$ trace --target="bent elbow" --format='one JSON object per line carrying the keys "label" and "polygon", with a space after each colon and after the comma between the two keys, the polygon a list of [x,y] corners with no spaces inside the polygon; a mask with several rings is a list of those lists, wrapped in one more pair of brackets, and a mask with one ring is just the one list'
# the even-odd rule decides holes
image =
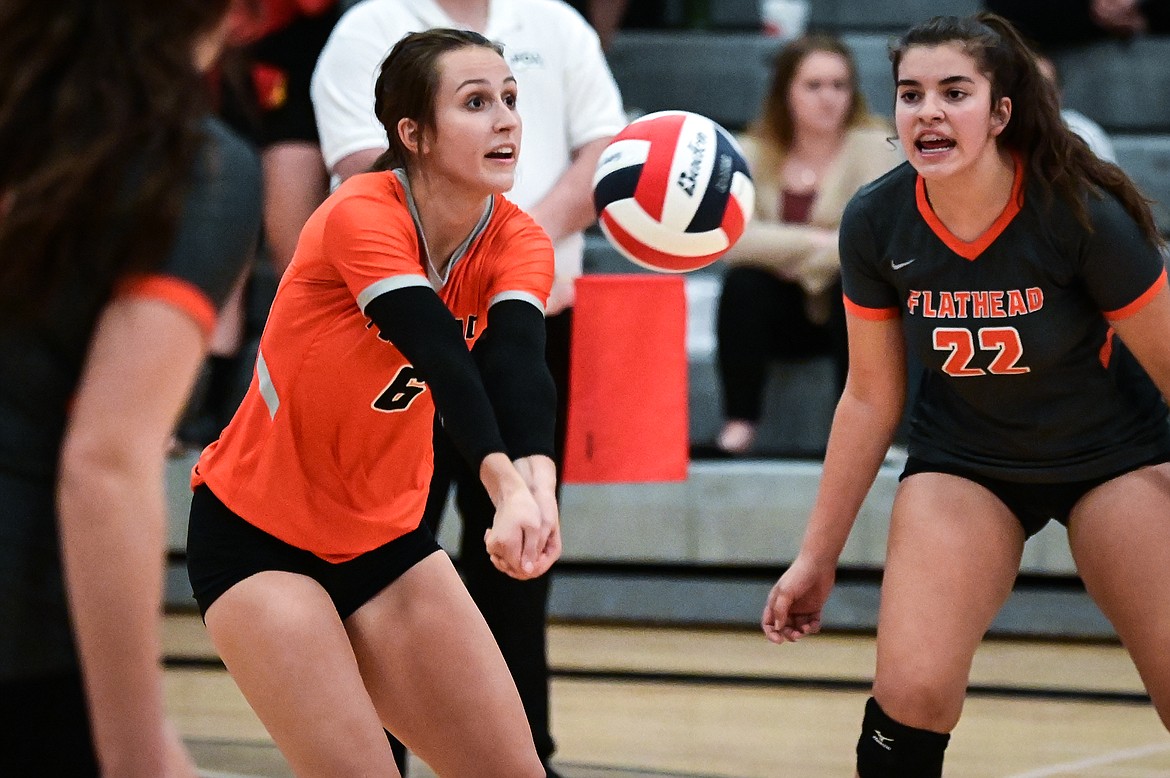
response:
{"label": "bent elbow", "polygon": [[57,490],[59,505],[64,498],[73,497],[85,501],[99,499],[102,494],[120,494],[131,485],[156,476],[160,479],[166,454],[161,447],[130,439],[122,439],[99,435],[70,435],[63,442],[58,463]]}

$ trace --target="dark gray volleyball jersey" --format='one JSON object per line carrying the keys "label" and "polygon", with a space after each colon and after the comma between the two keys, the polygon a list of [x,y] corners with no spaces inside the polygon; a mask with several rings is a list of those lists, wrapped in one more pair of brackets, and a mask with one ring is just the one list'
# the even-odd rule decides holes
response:
{"label": "dark gray volleyball jersey", "polygon": [[909,445],[910,454],[938,464],[958,464],[989,476],[1019,482],[1050,482],[1085,479],[1114,474],[1170,451],[1170,426],[1162,396],[1108,323],[1135,313],[1166,283],[1164,260],[1113,196],[1087,197],[1093,232],[1085,231],[1065,202],[1047,203],[1036,189],[1023,185],[1019,167],[1011,202],[990,229],[974,242],[963,242],[950,233],[932,211],[917,173],[906,163],[858,192],[845,211],[841,229],[842,276],[847,308],[855,315],[873,319],[901,317],[907,348],[925,368],[913,412]]}
{"label": "dark gray volleyball jersey", "polygon": [[30,323],[0,328],[0,681],[66,670],[75,664],[59,557],[54,496],[58,454],[87,351],[99,314],[112,297],[121,293],[164,300],[189,313],[210,334],[217,307],[223,302],[248,259],[260,226],[260,169],[255,153],[218,121],[209,119],[205,126],[207,142],[197,161],[169,256],[154,273],[126,280],[117,290],[97,288],[80,276],[85,264],[78,262],[78,274],[50,304],[50,313]]}
{"label": "dark gray volleyball jersey", "polygon": [[[51,479],[55,473],[57,453],[66,420],[68,404],[76,388],[97,316],[117,290],[99,288],[82,277],[84,263],[79,262],[78,273],[49,304],[51,313],[29,323],[0,328],[0,471],[38,479]],[[154,273],[130,281],[151,284],[146,296],[162,297],[191,312],[205,326],[207,312],[214,320],[214,309],[220,306],[238,277],[258,235],[260,178],[255,153],[220,121],[208,118],[203,126],[208,140],[195,166],[171,253]]]}

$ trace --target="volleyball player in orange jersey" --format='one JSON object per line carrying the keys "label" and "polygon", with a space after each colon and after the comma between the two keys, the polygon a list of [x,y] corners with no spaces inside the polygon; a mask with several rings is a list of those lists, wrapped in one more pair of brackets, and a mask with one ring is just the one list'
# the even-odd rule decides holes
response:
{"label": "volleyball player in orange jersey", "polygon": [[498,47],[476,33],[439,29],[405,36],[384,61],[376,87],[376,110],[391,146],[369,172],[348,179],[310,218],[274,301],[249,392],[232,422],[196,465],[187,555],[193,588],[215,646],[240,688],[298,775],[397,775],[383,725],[443,776],[544,776],[515,686],[482,617],[422,519],[430,479],[432,419],[436,409],[452,438],[479,474],[497,510],[486,544],[497,567],[520,579],[543,574],[560,553],[552,446],[555,396],[543,353],[543,308],[553,279],[553,249],[546,234],[501,194],[512,186],[521,137],[516,84]]}

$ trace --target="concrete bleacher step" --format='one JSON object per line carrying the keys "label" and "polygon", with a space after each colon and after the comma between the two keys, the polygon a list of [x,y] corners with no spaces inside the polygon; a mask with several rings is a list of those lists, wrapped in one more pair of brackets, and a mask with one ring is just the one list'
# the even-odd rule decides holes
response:
{"label": "concrete bleacher step", "polygon": [[[563,490],[562,506],[565,559],[573,562],[729,566],[787,565],[795,558],[805,521],[812,506],[821,473],[821,462],[813,460],[693,460],[686,481],[631,484],[566,484]],[[883,566],[888,517],[901,465],[890,462],[882,467],[840,559],[844,568],[877,570]],[[184,552],[190,493],[188,483],[190,468],[197,454],[172,459],[168,465],[167,482],[170,551]],[[1024,572],[1067,576],[1075,571],[1061,527],[1047,528],[1030,542],[1022,565]],[[459,520],[452,506],[440,539],[449,549],[458,549]]]}
{"label": "concrete bleacher step", "polygon": [[[795,557],[820,476],[820,462],[794,460],[693,461],[686,480],[678,483],[565,485],[561,503],[564,556],[550,599],[550,615],[556,619],[662,623],[751,625],[757,622],[763,599],[776,574]],[[1018,588],[991,629],[996,634],[1039,635],[1113,638],[1112,629],[1071,578],[1075,573],[1064,529],[1052,524],[1027,543],[1021,570],[1030,579]],[[901,466],[893,462],[883,465],[841,557],[842,577],[826,608],[825,623],[828,629],[874,629],[878,594],[876,573],[883,567],[888,518]],[[170,562],[167,569],[166,602],[171,609],[192,609],[193,603],[183,561],[189,500],[188,475],[196,455],[172,459],[167,470]],[[439,540],[453,556],[458,556],[461,522],[450,503]]]}
{"label": "concrete bleacher step", "polygon": [[[548,611],[552,620],[574,622],[675,625],[728,626],[758,629],[762,606],[781,569],[752,571],[749,575],[709,569],[670,570],[582,567],[568,563],[554,570]],[[1070,639],[1117,640],[1116,631],[1076,580],[1024,578],[1020,580],[990,626],[989,636]],[[840,575],[823,611],[824,630],[873,632],[876,628],[881,582],[875,577]]]}

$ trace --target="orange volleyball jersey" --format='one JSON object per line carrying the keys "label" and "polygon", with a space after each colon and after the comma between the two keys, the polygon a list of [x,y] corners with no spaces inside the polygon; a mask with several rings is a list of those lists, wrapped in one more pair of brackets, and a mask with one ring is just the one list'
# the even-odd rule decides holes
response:
{"label": "orange volleyball jersey", "polygon": [[307,221],[291,265],[281,280],[260,344],[256,368],[245,399],[219,440],[207,447],[193,471],[193,484],[205,483],[234,513],[272,535],[330,561],[345,561],[416,528],[421,520],[432,469],[432,428],[434,408],[430,392],[394,344],[384,341],[363,313],[364,306],[380,294],[407,286],[432,286],[461,324],[469,349],[488,325],[488,307],[500,298],[517,297],[544,306],[553,278],[553,250],[547,235],[522,211],[501,196],[495,196],[468,244],[453,257],[445,282],[428,273],[406,188],[394,171],[358,175],[345,182]]}

